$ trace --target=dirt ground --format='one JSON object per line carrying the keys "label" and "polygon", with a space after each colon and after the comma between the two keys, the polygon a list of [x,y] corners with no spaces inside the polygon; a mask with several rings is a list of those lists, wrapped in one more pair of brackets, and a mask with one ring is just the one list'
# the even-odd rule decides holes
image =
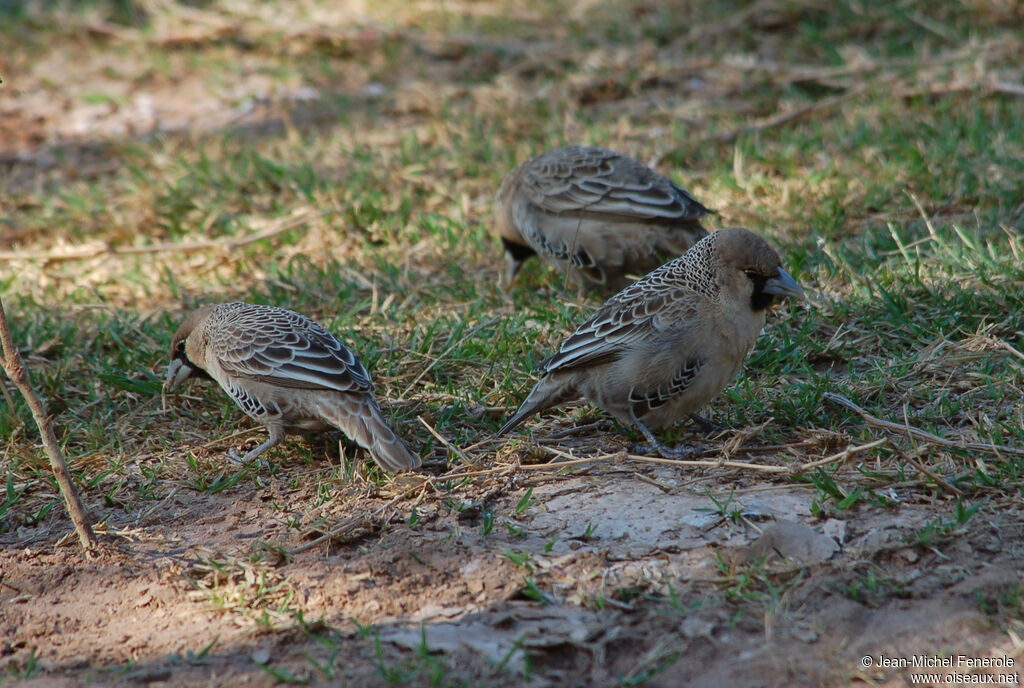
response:
{"label": "dirt ground", "polygon": [[[949,537],[921,546],[916,533],[950,505],[901,503],[884,512],[854,510],[827,519],[809,519],[813,490],[722,468],[682,472],[675,468],[610,462],[538,477],[513,469],[489,479],[482,491],[462,489],[452,498],[415,489],[419,478],[400,478],[394,491],[410,495],[395,502],[354,478],[342,495],[315,510],[320,467],[294,463],[212,495],[182,488],[139,514],[100,508],[112,548],[94,560],[82,556],[63,519],[47,528],[21,528],[0,554],[0,655],[5,663],[36,661],[43,673],[23,685],[274,685],[278,680],[265,667],[302,682],[347,685],[425,684],[490,685],[808,686],[857,684],[899,686],[924,669],[861,665],[862,658],[934,656],[1007,658],[1015,666],[992,673],[1015,673],[1021,659],[1021,643],[1007,626],[1008,592],[1020,589],[1024,524],[1019,510],[985,512]],[[307,524],[331,516],[366,520],[343,536],[283,559],[319,531],[290,528],[292,518]],[[706,492],[733,499],[724,518]],[[482,534],[485,512],[496,514],[490,535]],[[531,600],[529,580],[542,594]]]}
{"label": "dirt ground", "polygon": [[[964,523],[949,523],[957,500],[942,494],[923,501],[919,476],[909,475],[907,485],[885,486],[889,508],[860,505],[813,515],[816,489],[785,472],[784,448],[759,446],[753,436],[729,458],[781,468],[774,474],[717,462],[730,438],[708,440],[707,465],[682,468],[628,459],[618,435],[607,427],[600,441],[606,460],[568,465],[504,465],[464,484],[455,470],[443,480],[441,456],[428,460],[425,475],[400,476],[382,488],[357,476],[340,485],[326,478],[333,468],[315,443],[312,463],[271,454],[275,467],[246,470],[238,481],[215,494],[184,486],[129,511],[95,496],[87,503],[108,546],[97,558],[82,554],[64,516],[18,527],[0,539],[0,668],[20,668],[0,678],[28,687],[98,685],[137,686],[335,685],[598,686],[903,686],[937,669],[898,665],[904,660],[953,658],[952,674],[1001,677],[1019,686],[1024,652],[1019,596],[1024,582],[1024,515],[1020,504],[987,504]],[[224,100],[156,79],[145,93],[125,93],[121,104],[71,105],[40,92],[2,105],[0,135],[10,183],[30,183],[29,172],[78,162],[54,150],[88,152],[88,142],[150,131],[223,127],[246,121],[263,103],[257,98]],[[848,446],[831,438],[794,435],[807,461],[836,455]],[[173,457],[187,474],[187,455],[217,465],[233,439]],[[99,63],[91,68],[115,84],[131,83]],[[298,105],[310,95],[300,89],[275,97]],[[260,84],[238,83],[238,92],[259,93]],[[317,535],[333,529],[346,531],[313,544]],[[1007,666],[974,668],[985,657]],[[373,85],[352,83],[353,93]]]}

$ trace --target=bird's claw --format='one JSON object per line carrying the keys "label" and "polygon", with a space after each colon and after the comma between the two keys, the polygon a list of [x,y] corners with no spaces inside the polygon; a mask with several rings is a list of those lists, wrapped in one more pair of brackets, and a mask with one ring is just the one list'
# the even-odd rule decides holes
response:
{"label": "bird's claw", "polygon": [[256,460],[255,457],[249,459],[249,454],[242,456],[239,455],[235,448],[231,448],[227,453],[227,460],[233,464],[243,467],[254,465],[259,468],[265,470],[270,469],[270,463],[266,460]]}

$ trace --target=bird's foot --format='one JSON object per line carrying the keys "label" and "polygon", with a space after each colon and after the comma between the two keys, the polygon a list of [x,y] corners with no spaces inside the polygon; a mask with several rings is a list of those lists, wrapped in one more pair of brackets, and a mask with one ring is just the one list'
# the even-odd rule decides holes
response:
{"label": "bird's foot", "polygon": [[676,460],[685,458],[699,451],[699,448],[686,445],[681,445],[676,448],[670,448],[656,438],[652,431],[630,411],[630,419],[638,430],[639,429],[655,452],[664,458]]}
{"label": "bird's foot", "polygon": [[[226,457],[229,462],[235,465],[243,467],[253,464],[256,457],[255,450],[248,452],[245,456],[240,456],[235,448],[232,447],[227,453]],[[270,467],[269,462],[265,460],[255,462],[257,467],[264,470]]]}

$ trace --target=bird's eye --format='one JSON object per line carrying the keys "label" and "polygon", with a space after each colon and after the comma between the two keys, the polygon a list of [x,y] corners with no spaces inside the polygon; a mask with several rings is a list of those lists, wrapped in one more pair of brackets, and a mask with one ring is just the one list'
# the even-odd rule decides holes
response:
{"label": "bird's eye", "polygon": [[759,273],[756,269],[746,269],[742,271],[749,279],[754,280],[761,275]]}

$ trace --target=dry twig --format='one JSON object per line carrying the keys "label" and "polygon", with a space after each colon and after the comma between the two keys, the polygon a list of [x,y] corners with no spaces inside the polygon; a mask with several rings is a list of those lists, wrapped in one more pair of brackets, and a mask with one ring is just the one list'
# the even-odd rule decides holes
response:
{"label": "dry twig", "polygon": [[861,416],[867,424],[893,433],[911,437],[933,444],[963,451],[979,451],[998,455],[1002,453],[1018,455],[1024,455],[1024,448],[986,443],[968,442],[959,442],[941,437],[906,424],[902,425],[889,421],[884,420],[872,415],[845,397],[832,393],[825,393],[824,398]]}
{"label": "dry twig", "polygon": [[842,462],[855,455],[882,445],[887,440],[879,439],[863,445],[848,447],[842,451],[824,458],[795,466],[779,466],[723,459],[683,460],[668,459],[630,454],[622,452],[578,459],[569,454],[550,447],[541,446],[544,451],[570,460],[556,463],[520,466],[520,470],[535,470],[543,468],[558,469],[569,466],[608,460],[621,460],[626,459],[642,463],[683,467],[700,467],[709,468],[726,467],[765,473],[796,475],[827,465]]}
{"label": "dry twig", "polygon": [[[518,472],[560,471],[566,468],[609,462],[631,461],[635,462],[686,467],[727,467],[761,472],[795,476],[822,466],[842,462],[851,457],[884,444],[887,440],[879,439],[863,445],[849,447],[828,457],[795,466],[776,466],[728,460],[673,460],[642,456],[619,452],[591,457],[579,458],[551,447],[540,446],[545,452],[568,460],[549,463],[524,465],[516,464],[490,469],[468,470],[458,470],[435,477],[425,477],[424,481],[403,491],[370,514],[351,518],[314,539],[289,551],[290,556],[304,552],[322,543],[331,541],[361,526],[369,525],[389,508],[418,491],[430,489],[438,482],[458,479],[482,477]],[[419,420],[447,446],[457,453],[462,454],[432,430],[426,421]]]}
{"label": "dry twig", "polygon": [[867,91],[866,87],[859,87],[837,95],[822,99],[813,103],[786,112],[782,112],[768,118],[719,134],[713,134],[702,137],[694,141],[689,141],[683,146],[674,147],[660,153],[649,163],[653,167],[658,166],[665,158],[685,150],[693,150],[704,144],[714,142],[723,144],[734,143],[740,136],[756,133],[802,119],[816,112],[829,109],[861,95]]}
{"label": "dry twig", "polygon": [[81,501],[53,430],[52,425],[52,417],[48,414],[45,404],[32,387],[21,356],[13,341],[3,304],[0,299],[0,343],[3,347],[0,362],[7,374],[26,400],[41,434],[42,441],[82,546],[87,551],[93,551],[99,546],[90,523],[90,518]]}
{"label": "dry twig", "polygon": [[917,457],[915,454],[909,454],[898,450],[898,455],[910,463],[923,475],[930,479],[937,485],[945,490],[958,496],[962,496],[964,492],[938,475],[925,466]]}

